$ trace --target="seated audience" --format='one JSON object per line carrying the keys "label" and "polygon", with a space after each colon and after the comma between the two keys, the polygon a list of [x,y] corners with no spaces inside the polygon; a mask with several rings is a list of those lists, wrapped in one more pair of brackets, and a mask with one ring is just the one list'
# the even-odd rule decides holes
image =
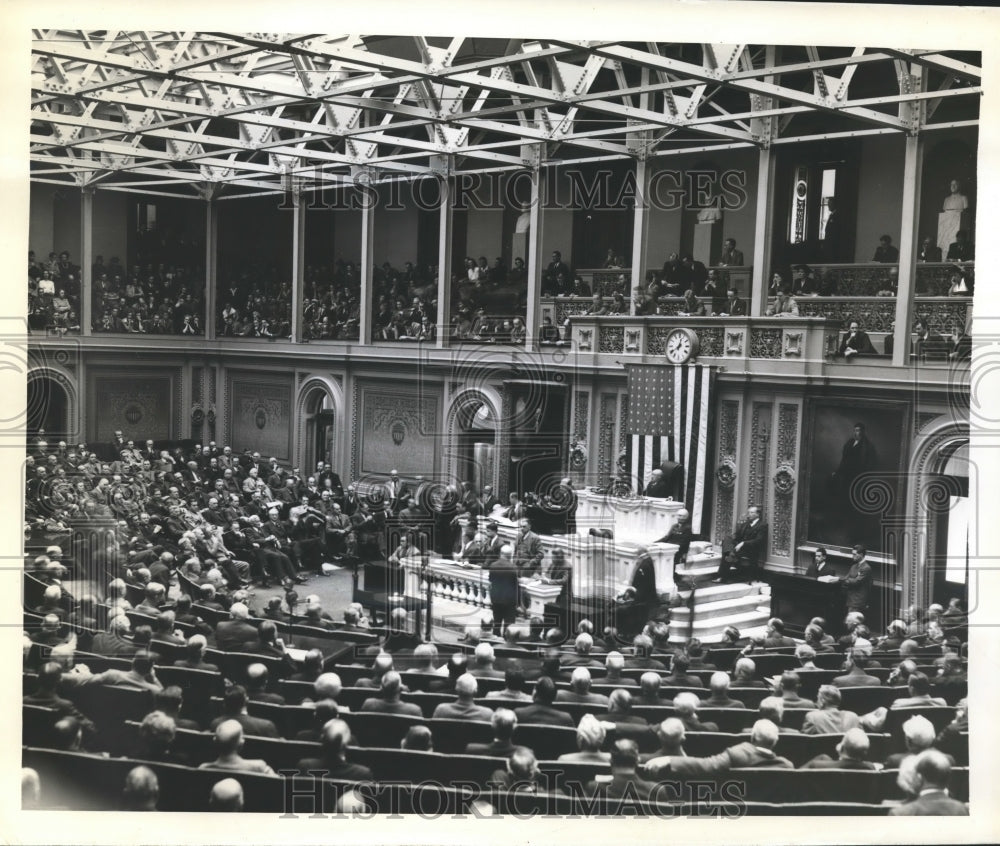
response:
{"label": "seated audience", "polygon": [[576,736],[578,751],[574,753],[565,753],[559,756],[558,761],[568,761],[606,763],[610,761],[609,753],[600,751],[606,737],[606,730],[601,721],[591,714],[585,714],[581,718],[577,728]]}
{"label": "seated audience", "polygon": [[225,719],[215,727],[215,744],[219,753],[217,758],[213,761],[201,764],[198,769],[228,769],[267,774],[275,773],[265,761],[258,759],[245,759],[239,753],[244,744],[244,732],[243,727],[238,721],[231,719]]}

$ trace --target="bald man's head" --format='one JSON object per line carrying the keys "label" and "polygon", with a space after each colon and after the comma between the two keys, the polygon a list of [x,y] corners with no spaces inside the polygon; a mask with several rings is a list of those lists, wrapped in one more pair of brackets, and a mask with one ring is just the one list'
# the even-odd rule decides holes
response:
{"label": "bald man's head", "polygon": [[225,720],[217,726],[215,733],[215,742],[220,755],[228,755],[235,754],[242,747],[244,738],[242,725],[237,720]]}
{"label": "bald man's head", "polygon": [[212,788],[209,799],[209,810],[215,812],[239,812],[243,810],[243,804],[244,800],[242,787],[236,779],[228,778],[215,783]]}
{"label": "bald man's head", "polygon": [[338,674],[331,672],[327,672],[321,674],[314,682],[314,693],[318,699],[335,699],[340,693],[342,689],[342,685],[341,680]]}
{"label": "bald man's head", "polygon": [[344,757],[344,751],[350,739],[350,730],[346,722],[340,719],[332,719],[324,725],[321,735],[321,741],[325,754],[328,758],[339,759]]}
{"label": "bald man's head", "polygon": [[127,810],[138,811],[155,811],[159,790],[157,775],[147,766],[138,766],[129,771],[126,777],[123,792],[123,798]]}
{"label": "bald man's head", "polygon": [[870,741],[863,729],[857,727],[848,730],[844,735],[841,741],[838,745],[838,751],[841,758],[858,761],[862,761],[866,759],[870,748]]}
{"label": "bald man's head", "polygon": [[476,677],[469,673],[465,673],[458,678],[455,684],[455,688],[458,698],[463,699],[472,699],[477,695],[478,689],[478,683]]}

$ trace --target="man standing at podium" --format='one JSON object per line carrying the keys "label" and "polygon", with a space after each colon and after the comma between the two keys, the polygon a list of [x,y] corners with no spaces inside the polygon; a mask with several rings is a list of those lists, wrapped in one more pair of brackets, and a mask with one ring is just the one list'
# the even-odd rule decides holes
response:
{"label": "man standing at podium", "polygon": [[[531,530],[529,518],[523,517],[518,521],[519,527],[519,533],[516,539],[513,554],[513,563],[516,568],[518,576],[526,576],[531,577],[537,574],[540,570],[543,557],[543,551],[540,537]],[[524,597],[520,596],[518,604],[523,610],[525,604]]]}
{"label": "man standing at podium", "polygon": [[514,550],[509,544],[500,547],[499,558],[490,560],[489,556],[483,563],[484,569],[489,569],[490,591],[490,598],[493,616],[493,630],[495,635],[502,636],[505,628],[514,623],[519,593],[518,571],[512,559]]}
{"label": "man standing at podium", "polygon": [[679,585],[682,579],[678,574],[678,566],[685,562],[693,536],[690,524],[690,514],[685,508],[677,512],[677,520],[666,535],[656,542],[663,543],[675,544],[678,548],[674,556],[674,582]]}
{"label": "man standing at podium", "polygon": [[640,631],[649,618],[651,611],[659,605],[659,598],[656,587],[655,566],[648,547],[643,546],[638,549],[638,555],[631,585],[619,598],[620,605],[619,610],[619,631],[623,634]]}

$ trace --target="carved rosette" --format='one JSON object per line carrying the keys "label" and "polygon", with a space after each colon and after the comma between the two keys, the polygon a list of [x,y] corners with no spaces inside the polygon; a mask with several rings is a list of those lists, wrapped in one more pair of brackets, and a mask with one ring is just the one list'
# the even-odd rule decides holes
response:
{"label": "carved rosette", "polygon": [[773,477],[774,487],[776,493],[782,495],[789,495],[794,489],[796,482],[796,476],[794,466],[790,463],[781,463],[777,469]]}
{"label": "carved rosette", "polygon": [[737,469],[735,461],[730,457],[723,458],[716,470],[716,478],[721,489],[730,491],[734,488],[737,476]]}

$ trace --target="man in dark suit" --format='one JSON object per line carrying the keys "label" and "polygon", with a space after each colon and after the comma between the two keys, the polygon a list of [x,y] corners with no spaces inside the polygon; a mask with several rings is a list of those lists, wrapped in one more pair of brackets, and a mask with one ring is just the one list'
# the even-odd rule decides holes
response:
{"label": "man in dark suit", "polygon": [[243,651],[257,643],[259,638],[257,629],[248,622],[249,610],[244,603],[234,603],[230,609],[231,620],[218,622],[215,632],[216,647],[224,651]]}
{"label": "man in dark suit", "polygon": [[745,316],[747,312],[746,305],[739,297],[735,288],[729,288],[727,292],[727,297],[719,316]]}
{"label": "man in dark suit", "polygon": [[381,696],[369,698],[362,703],[360,710],[364,712],[399,714],[407,716],[422,717],[422,712],[420,706],[414,703],[400,701],[400,695],[402,682],[399,673],[395,671],[390,671],[383,674],[381,681]]}
{"label": "man in dark suit", "polygon": [[768,527],[761,517],[760,507],[750,506],[743,521],[738,525],[728,543],[724,542],[722,558],[715,582],[728,582],[730,570],[741,570],[748,582],[760,580],[763,575],[760,562],[766,548]]}
{"label": "man in dark suit", "polygon": [[586,795],[606,799],[622,800],[626,798],[636,800],[648,800],[652,798],[657,786],[654,782],[645,780],[639,777],[636,772],[639,761],[639,751],[637,743],[630,739],[617,739],[612,747],[610,754],[610,762],[612,777],[610,782],[590,781],[585,788]]}
{"label": "man in dark suit", "polygon": [[398,515],[401,510],[405,507],[411,495],[411,491],[408,485],[399,478],[398,470],[391,470],[389,479],[385,486],[386,496],[386,508],[394,515]]}
{"label": "man in dark suit", "polygon": [[971,261],[974,257],[974,246],[969,242],[967,233],[963,230],[959,230],[956,234],[956,241],[951,243],[949,246],[946,258],[949,261]]}
{"label": "man in dark suit", "polygon": [[834,687],[880,686],[881,682],[880,678],[869,674],[864,670],[868,665],[871,654],[869,648],[855,647],[849,651],[846,661],[848,672],[831,680]]}
{"label": "man in dark suit", "polygon": [[499,499],[495,494],[491,485],[483,485],[482,494],[480,498],[483,514],[487,515],[491,514],[495,506],[499,504]]}
{"label": "man in dark suit", "polygon": [[733,238],[727,238],[724,243],[724,248],[718,262],[718,266],[732,266],[739,267],[744,265],[744,256],[742,251],[736,249],[736,240]]}
{"label": "man in dark suit", "polygon": [[873,355],[877,353],[867,333],[860,329],[860,324],[856,321],[852,321],[849,326],[849,330],[844,335],[838,349],[838,354],[846,358],[852,358],[859,355]]}
{"label": "man in dark suit", "polygon": [[678,572],[678,567],[685,562],[693,535],[690,523],[690,514],[685,508],[677,512],[677,520],[666,535],[658,540],[657,543],[675,544],[678,548],[674,556],[674,582],[680,585],[681,577]]}
{"label": "man in dark suit", "polygon": [[550,263],[546,268],[543,274],[543,281],[549,284],[550,286],[555,284],[561,274],[564,280],[571,280],[571,273],[570,269],[562,260],[560,251],[553,251]]}
{"label": "man in dark suit", "polygon": [[508,544],[500,547],[498,558],[493,559],[489,556],[483,561],[483,568],[489,570],[490,594],[494,622],[493,627],[494,634],[502,636],[504,628],[515,622],[520,584],[518,580],[519,573],[512,559],[513,549]]}
{"label": "man in dark suit", "polygon": [[856,544],[852,551],[852,566],[846,575],[840,580],[845,592],[845,602],[848,612],[853,611],[864,613],[869,605],[873,579],[873,572],[870,565],[866,561],[866,548],[860,544]]}
{"label": "man in dark suit", "polygon": [[915,775],[918,797],[890,810],[889,815],[896,816],[926,815],[931,816],[969,816],[967,805],[949,797],[947,788],[950,778],[951,767],[945,755],[938,750],[930,749],[921,753],[917,760]]}
{"label": "man in dark suit", "polygon": [[883,263],[894,263],[899,261],[899,252],[897,248],[892,245],[892,238],[887,233],[879,238],[879,247],[876,248],[872,261]]}
{"label": "man in dark suit", "polygon": [[514,712],[506,708],[498,708],[493,714],[491,721],[493,740],[489,743],[468,743],[465,749],[465,754],[507,758],[519,747],[512,742],[513,734],[518,724],[518,720]]}
{"label": "man in dark suit", "polygon": [[574,727],[574,722],[570,715],[566,712],[553,707],[556,694],[555,684],[549,676],[541,676],[536,680],[533,695],[533,704],[515,710],[515,715],[519,724],[552,725]]}
{"label": "man in dark suit", "polygon": [[347,723],[339,719],[332,719],[322,728],[321,741],[323,754],[322,758],[305,758],[300,760],[296,766],[300,773],[314,774],[318,777],[361,782],[371,781],[373,777],[370,769],[365,766],[348,762],[346,758],[346,750],[351,734]]}
{"label": "man in dark suit", "polygon": [[251,716],[247,714],[247,705],[248,697],[246,689],[241,685],[234,685],[226,690],[223,699],[223,713],[210,723],[210,729],[214,731],[222,722],[229,720],[235,720],[242,726],[245,734],[263,737],[278,738],[279,734],[274,723],[266,719]]}
{"label": "man in dark suit", "polygon": [[781,619],[776,617],[768,620],[765,636],[764,644],[766,648],[793,647],[797,645],[796,641],[784,635],[784,624]]}
{"label": "man in dark suit", "polygon": [[821,576],[836,575],[833,566],[827,561],[827,549],[820,547],[815,550],[813,561],[808,566],[806,573],[806,578],[818,578]]}
{"label": "man in dark suit", "polygon": [[926,236],[922,239],[917,259],[922,262],[942,262],[942,253],[940,247],[936,246],[930,236]]}

